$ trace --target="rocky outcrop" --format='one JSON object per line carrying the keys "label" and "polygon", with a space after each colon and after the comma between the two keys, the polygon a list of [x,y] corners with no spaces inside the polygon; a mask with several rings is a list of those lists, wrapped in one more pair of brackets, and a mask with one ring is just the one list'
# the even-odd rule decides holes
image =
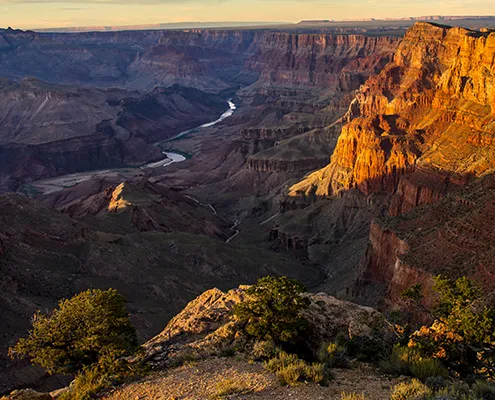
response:
{"label": "rocky outcrop", "polygon": [[314,158],[293,160],[277,160],[263,159],[249,158],[247,162],[247,168],[259,172],[273,172],[277,173],[280,172],[311,171],[320,168],[327,163],[327,158],[325,157],[321,159]]}
{"label": "rocky outcrop", "polygon": [[389,210],[390,215],[395,216],[409,212],[418,206],[435,203],[447,195],[452,190],[467,183],[467,176],[457,176],[447,173],[443,173],[439,171],[434,171],[418,168],[416,170],[401,177],[395,194],[392,198]]}
{"label": "rocky outcrop", "polygon": [[[215,214],[209,207],[164,186],[152,183],[146,180],[142,181],[115,183],[93,194],[93,183],[78,185],[69,189],[40,197],[39,200],[79,220],[86,220],[90,217],[97,217],[91,221],[102,230],[118,233],[124,230],[135,229],[141,232],[151,231],[166,232],[185,232],[193,234],[204,235],[223,240],[231,236],[231,224]],[[113,224],[107,224],[108,219],[112,220]]]}
{"label": "rocky outcrop", "polygon": [[312,130],[286,139],[277,141],[274,146],[256,153],[250,156],[247,161],[247,168],[259,172],[294,172],[298,171],[302,172],[315,170],[322,167],[328,163],[328,158],[327,154],[332,151],[336,144],[339,130],[335,126]]}
{"label": "rocky outcrop", "polygon": [[399,302],[402,291],[417,283],[422,283],[425,288],[426,302],[432,302],[431,293],[432,277],[440,274],[453,278],[464,276],[470,277],[480,283],[486,292],[491,292],[495,286],[495,265],[492,255],[495,250],[493,244],[495,212],[495,175],[489,175],[468,184],[463,188],[452,189],[448,197],[434,204],[415,208],[411,212],[395,217],[380,218],[374,221],[371,228],[370,240],[365,262],[366,270],[363,278],[370,282],[379,283],[386,288],[388,299],[392,302]]}
{"label": "rocky outcrop", "polygon": [[478,32],[460,28],[453,28],[427,23],[417,23],[408,31],[395,53],[393,61],[386,65],[381,73],[371,78],[362,86],[347,116],[349,122],[343,129],[329,166],[293,187],[291,192],[307,190],[314,184],[318,184],[318,194],[331,195],[356,187],[366,194],[383,191],[391,193],[395,190],[401,177],[415,165],[450,173],[480,176],[494,170],[495,164],[492,142],[495,119],[495,94],[492,81],[495,73],[495,33]]}
{"label": "rocky outcrop", "polygon": [[[232,311],[234,306],[246,298],[246,285],[226,292],[215,289],[207,291],[188,304],[177,316],[173,318],[163,331],[144,345],[146,358],[156,365],[169,365],[186,354],[209,355],[233,344],[236,340],[240,340],[236,321]],[[323,293],[313,294],[306,294],[310,301],[310,305],[303,315],[308,321],[310,326],[311,337],[306,338],[312,349],[316,354],[321,344],[332,340],[339,334],[344,334],[350,338],[362,337],[386,340],[390,337],[391,331],[382,314],[373,309],[342,301]]]}

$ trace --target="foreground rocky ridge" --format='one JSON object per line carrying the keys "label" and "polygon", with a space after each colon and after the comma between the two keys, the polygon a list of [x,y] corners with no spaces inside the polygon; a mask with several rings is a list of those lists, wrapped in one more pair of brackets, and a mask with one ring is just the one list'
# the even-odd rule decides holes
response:
{"label": "foreground rocky ridge", "polygon": [[[162,332],[144,345],[147,360],[158,365],[173,363],[175,358],[183,356],[185,352],[193,352],[204,356],[234,346],[238,337],[237,333],[239,329],[233,313],[234,306],[246,299],[245,291],[248,287],[243,286],[226,292],[216,289],[208,290],[188,304],[178,315],[173,318]],[[305,338],[316,356],[321,344],[333,340],[339,334],[343,334],[350,338],[355,338],[359,337],[373,339],[380,337],[385,341],[388,335],[393,334],[383,315],[374,309],[339,300],[325,293],[311,294],[306,294],[310,300],[310,307],[304,311],[304,317],[309,323],[309,336]]]}

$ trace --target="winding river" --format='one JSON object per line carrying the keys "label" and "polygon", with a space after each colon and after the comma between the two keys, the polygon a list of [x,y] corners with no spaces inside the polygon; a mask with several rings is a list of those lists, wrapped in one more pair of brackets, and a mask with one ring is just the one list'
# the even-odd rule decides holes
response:
{"label": "winding river", "polygon": [[[176,163],[185,161],[187,159],[182,154],[166,151],[162,151],[165,158],[159,161],[153,162],[137,168],[127,168],[99,170],[71,174],[50,178],[30,183],[29,186],[33,187],[38,192],[44,194],[53,193],[89,180],[103,176],[116,175],[134,170],[163,167]],[[228,100],[229,109],[222,114],[217,120],[207,123],[195,128],[184,131],[180,133],[172,138],[162,142],[154,144],[159,146],[168,142],[175,140],[192,133],[197,133],[200,129],[212,127],[233,115],[237,107],[232,101],[232,99]]]}
{"label": "winding river", "polygon": [[[199,129],[212,127],[232,116],[237,108],[234,102],[232,102],[232,98],[228,100],[229,109],[222,114],[217,120],[201,125],[198,127],[186,130],[173,137],[162,142],[155,144],[159,146],[162,144],[176,140],[181,138],[189,134],[193,133],[197,133]],[[184,156],[178,153],[170,152],[163,151],[162,153],[167,157],[162,160],[148,164],[140,168],[151,168],[164,167],[174,163],[185,161],[186,159]]]}

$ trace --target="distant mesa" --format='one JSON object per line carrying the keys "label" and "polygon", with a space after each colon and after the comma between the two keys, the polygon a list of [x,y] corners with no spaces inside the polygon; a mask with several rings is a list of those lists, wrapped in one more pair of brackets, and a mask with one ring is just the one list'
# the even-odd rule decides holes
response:
{"label": "distant mesa", "polygon": [[469,20],[489,20],[495,18],[495,16],[448,16],[434,15],[432,16],[406,17],[394,18],[359,18],[336,20],[303,20],[298,23],[298,25],[318,25],[334,23],[351,22],[361,22],[388,21],[386,22],[395,21],[446,21]]}
{"label": "distant mesa", "polygon": [[329,23],[334,21],[332,20],[303,20],[298,23],[301,25],[318,24],[324,24]]}

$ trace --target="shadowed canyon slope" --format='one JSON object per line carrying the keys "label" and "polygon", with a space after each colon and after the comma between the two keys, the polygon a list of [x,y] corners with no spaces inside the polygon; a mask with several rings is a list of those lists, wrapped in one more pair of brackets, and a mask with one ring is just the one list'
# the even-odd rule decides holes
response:
{"label": "shadowed canyon slope", "polygon": [[50,84],[34,79],[27,78],[18,83],[7,80],[0,81],[0,119],[1,123],[0,148],[0,185],[2,189],[15,189],[22,183],[54,176],[82,171],[136,165],[163,158],[161,152],[151,143],[168,138],[184,130],[209,121],[222,113],[227,106],[226,102],[215,95],[207,94],[195,89],[176,86],[168,88],[157,88],[147,94],[118,89],[83,88]]}
{"label": "shadowed canyon slope", "polygon": [[133,322],[137,328],[141,339],[149,338],[163,329],[163,323],[179,311],[183,305],[203,291],[216,286],[226,289],[244,282],[252,282],[259,277],[272,274],[293,276],[311,285],[319,280],[319,270],[311,265],[304,266],[289,257],[255,247],[227,244],[218,238],[228,235],[227,223],[217,216],[209,209],[163,187],[143,183],[138,185],[127,184],[109,188],[85,200],[78,210],[86,209],[87,213],[74,218],[20,195],[6,194],[0,196],[0,242],[1,246],[0,305],[2,309],[2,324],[0,386],[3,391],[16,385],[42,384],[43,373],[22,363],[12,364],[6,357],[7,347],[28,329],[30,318],[37,309],[51,309],[59,299],[69,297],[89,287],[102,288],[114,288],[127,297]]}

